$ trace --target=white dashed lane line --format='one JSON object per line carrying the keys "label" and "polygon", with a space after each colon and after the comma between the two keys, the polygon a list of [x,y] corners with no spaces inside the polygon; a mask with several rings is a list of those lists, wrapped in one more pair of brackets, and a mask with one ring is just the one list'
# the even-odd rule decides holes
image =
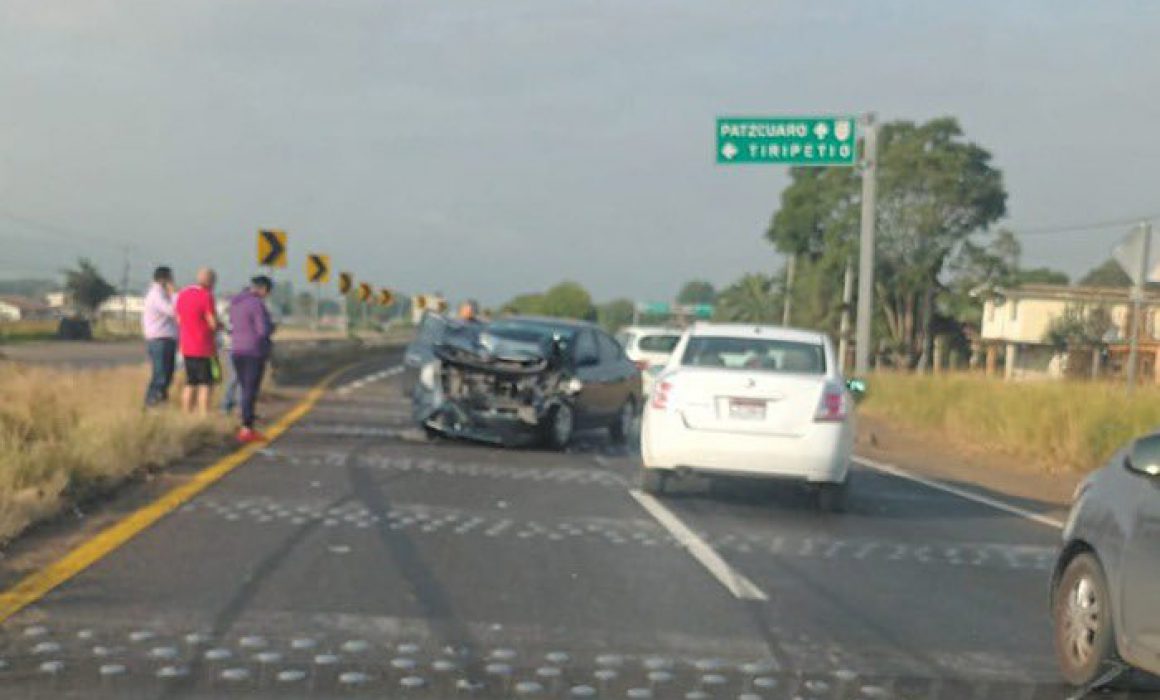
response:
{"label": "white dashed lane line", "polygon": [[680,545],[736,598],[744,600],[764,601],[768,600],[766,594],[747,578],[733,568],[704,540],[687,526],[671,511],[658,500],[652,496],[636,490],[630,490],[630,495],[656,520],[671,534]]}

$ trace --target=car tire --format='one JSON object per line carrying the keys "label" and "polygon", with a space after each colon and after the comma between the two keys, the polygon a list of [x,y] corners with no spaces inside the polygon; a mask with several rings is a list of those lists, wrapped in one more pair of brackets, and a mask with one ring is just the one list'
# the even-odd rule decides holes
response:
{"label": "car tire", "polygon": [[573,408],[568,403],[560,403],[551,409],[547,420],[544,426],[543,441],[549,447],[556,450],[564,450],[571,443],[575,427],[575,416]]}
{"label": "car tire", "polygon": [[1054,627],[1053,639],[1056,655],[1062,674],[1067,682],[1078,687],[1088,685],[1097,679],[1116,658],[1111,604],[1107,580],[1099,561],[1092,553],[1083,552],[1072,559],[1065,569],[1054,592],[1052,615]]}
{"label": "car tire", "polygon": [[643,492],[650,495],[660,495],[664,494],[670,474],[667,470],[657,469],[641,468],[640,475],[640,487]]}
{"label": "car tire", "polygon": [[842,513],[846,511],[849,488],[849,478],[848,476],[841,482],[820,484],[817,488],[816,499],[818,510],[827,513]]}
{"label": "car tire", "polygon": [[631,432],[632,424],[636,414],[636,403],[634,398],[630,396],[617,412],[617,416],[609,427],[610,437],[614,443],[620,445],[626,443]]}

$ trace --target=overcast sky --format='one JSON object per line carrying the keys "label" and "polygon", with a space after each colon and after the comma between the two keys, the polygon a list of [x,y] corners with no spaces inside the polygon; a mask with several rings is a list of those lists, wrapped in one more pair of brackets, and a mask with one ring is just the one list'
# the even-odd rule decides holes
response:
{"label": "overcast sky", "polygon": [[[700,276],[722,286],[745,272],[772,271],[779,260],[761,235],[788,177],[781,166],[717,166],[714,159],[714,119],[719,115],[845,114],[876,110],[883,119],[957,116],[969,137],[990,150],[1006,177],[1011,225],[1016,231],[1160,213],[1160,2],[750,2],[555,1],[215,0],[0,0],[0,212],[58,226],[54,231],[0,216],[0,277],[51,273],[79,254],[93,256],[111,277],[120,277],[120,240],[130,244],[134,280],[157,261],[171,262],[185,278],[199,264],[216,264],[232,286],[252,271],[255,229],[273,225],[289,231],[295,281],[307,251],[326,252],[358,278],[408,291],[439,290],[492,303],[569,278],[585,284],[600,300],[622,295],[645,299],[669,299],[683,280]],[[1025,264],[1056,266],[1074,275],[1105,258],[1124,227],[1024,238]],[[68,231],[109,241],[68,237]]]}

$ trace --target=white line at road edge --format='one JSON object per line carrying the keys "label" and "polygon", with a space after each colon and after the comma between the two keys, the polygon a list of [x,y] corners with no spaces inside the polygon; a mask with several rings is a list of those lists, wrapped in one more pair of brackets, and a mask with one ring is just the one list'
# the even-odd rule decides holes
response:
{"label": "white line at road edge", "polygon": [[747,578],[735,570],[727,563],[701,538],[693,532],[671,511],[651,495],[635,490],[629,490],[630,495],[651,515],[703,566],[736,598],[745,600],[764,601],[768,600],[767,595]]}
{"label": "white line at road edge", "polygon": [[853,457],[852,461],[862,466],[913,482],[1009,513],[1037,523],[1058,529],[1063,529],[1064,525],[1063,521],[980,494],[905,471],[895,466],[862,457]]}

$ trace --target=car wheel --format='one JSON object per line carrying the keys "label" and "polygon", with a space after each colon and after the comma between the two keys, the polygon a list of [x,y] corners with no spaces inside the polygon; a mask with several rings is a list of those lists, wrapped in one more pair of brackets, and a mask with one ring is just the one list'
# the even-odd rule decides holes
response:
{"label": "car wheel", "polygon": [[640,474],[640,486],[642,491],[647,494],[654,495],[659,495],[664,494],[669,476],[668,470],[656,469],[642,468]]}
{"label": "car wheel", "polygon": [[609,427],[610,436],[614,443],[619,444],[623,444],[627,441],[632,429],[632,425],[636,414],[635,405],[635,400],[630,396],[621,407],[614,422]]}
{"label": "car wheel", "polygon": [[841,482],[821,484],[817,490],[816,496],[818,509],[823,512],[832,513],[841,513],[846,511],[849,487],[849,476]]}
{"label": "car wheel", "polygon": [[560,403],[551,410],[544,437],[548,446],[554,449],[561,450],[565,449],[571,441],[575,426],[574,412],[571,406],[565,403]]}
{"label": "car wheel", "polygon": [[1096,680],[1106,669],[1107,665],[1115,656],[1111,606],[1107,583],[1101,566],[1093,554],[1085,552],[1078,555],[1067,565],[1055,591],[1053,608],[1054,642],[1057,657],[1064,679],[1076,686],[1085,686]]}

